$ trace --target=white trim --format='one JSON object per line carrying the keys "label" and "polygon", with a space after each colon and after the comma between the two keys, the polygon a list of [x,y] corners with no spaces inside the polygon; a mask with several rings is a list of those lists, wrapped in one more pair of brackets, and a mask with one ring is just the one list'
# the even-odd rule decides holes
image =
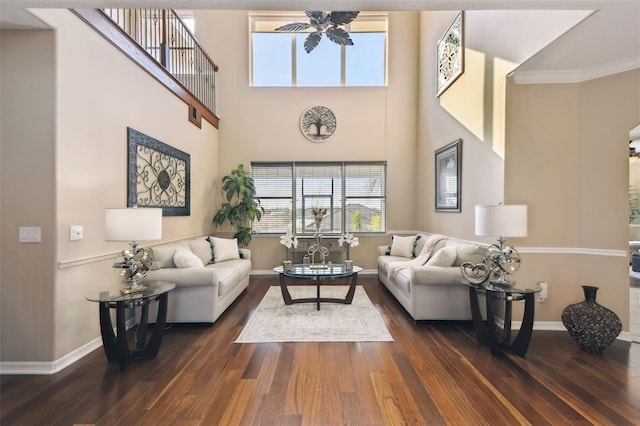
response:
{"label": "white trim", "polygon": [[640,68],[640,57],[633,57],[620,60],[607,64],[581,70],[540,71],[514,71],[511,75],[512,80],[517,84],[556,84],[579,83],[624,72]]}
{"label": "white trim", "polygon": [[0,374],[10,374],[37,375],[54,374],[62,370],[102,346],[102,339],[98,337],[80,347],[66,355],[56,360],[49,362],[0,362]]}
{"label": "white trim", "polygon": [[[0,375],[6,374],[9,375],[44,375],[57,373],[74,363],[95,350],[103,346],[101,337],[98,337],[58,359],[50,362],[26,362],[16,361],[0,362]],[[129,329],[136,325],[135,318],[130,318],[126,323],[126,328]],[[114,333],[116,332],[114,327]]]}
{"label": "white trim", "polygon": [[[563,323],[559,321],[534,321],[533,330],[546,331],[567,331],[567,330]],[[628,342],[632,342],[632,334],[626,331],[622,331],[617,337],[616,340],[619,340]],[[512,330],[519,330],[521,325],[521,321],[512,321]]]}
{"label": "white trim", "polygon": [[615,257],[627,257],[629,253],[625,250],[598,249],[584,248],[551,247],[522,247],[518,246],[517,249],[520,254],[548,254],[559,255],[557,254],[580,255],[608,256]]}

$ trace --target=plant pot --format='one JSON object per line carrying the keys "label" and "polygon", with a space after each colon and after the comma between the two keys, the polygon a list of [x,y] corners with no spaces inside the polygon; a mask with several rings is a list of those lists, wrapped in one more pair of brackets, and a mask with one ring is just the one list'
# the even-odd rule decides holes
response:
{"label": "plant pot", "polygon": [[562,311],[562,321],[571,336],[576,342],[582,350],[592,353],[602,353],[615,339],[620,334],[622,326],[619,317],[612,311],[596,302],[596,296],[598,287],[590,286],[582,286],[584,294],[585,300],[579,303],[569,305]]}

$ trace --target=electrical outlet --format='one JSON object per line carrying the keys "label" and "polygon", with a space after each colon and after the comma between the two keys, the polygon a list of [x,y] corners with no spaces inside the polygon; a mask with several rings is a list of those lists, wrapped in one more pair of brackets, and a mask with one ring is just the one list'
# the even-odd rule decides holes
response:
{"label": "electrical outlet", "polygon": [[83,238],[83,226],[81,225],[73,225],[71,226],[70,227],[70,240],[74,241],[75,240],[82,240]]}
{"label": "electrical outlet", "polygon": [[546,282],[540,282],[539,284],[542,290],[541,291],[537,293],[537,301],[542,303],[545,302],[548,297],[548,283]]}

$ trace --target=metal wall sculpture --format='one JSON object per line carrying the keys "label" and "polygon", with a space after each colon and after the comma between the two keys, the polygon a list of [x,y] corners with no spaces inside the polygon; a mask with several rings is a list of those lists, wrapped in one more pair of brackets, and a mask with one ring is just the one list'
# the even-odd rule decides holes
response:
{"label": "metal wall sculpture", "polygon": [[128,183],[127,204],[130,208],[135,205],[139,207],[159,207],[163,209],[163,216],[190,216],[190,155],[131,128],[127,128],[128,144]]}

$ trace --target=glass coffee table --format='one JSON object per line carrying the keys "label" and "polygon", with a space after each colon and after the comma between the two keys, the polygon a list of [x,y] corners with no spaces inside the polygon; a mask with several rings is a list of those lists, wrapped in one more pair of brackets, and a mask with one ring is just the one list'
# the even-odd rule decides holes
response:
{"label": "glass coffee table", "polygon": [[[296,303],[316,303],[318,311],[321,302],[351,304],[354,296],[357,283],[357,276],[358,272],[362,271],[362,267],[353,266],[347,270],[345,264],[328,264],[324,265],[298,264],[293,264],[290,270],[285,270],[281,265],[272,270],[279,273],[280,285],[284,301],[287,306]],[[348,282],[349,288],[344,299],[321,297],[320,285],[330,285],[328,280],[346,278]],[[316,286],[316,297],[292,299],[287,286],[310,285]]]}

